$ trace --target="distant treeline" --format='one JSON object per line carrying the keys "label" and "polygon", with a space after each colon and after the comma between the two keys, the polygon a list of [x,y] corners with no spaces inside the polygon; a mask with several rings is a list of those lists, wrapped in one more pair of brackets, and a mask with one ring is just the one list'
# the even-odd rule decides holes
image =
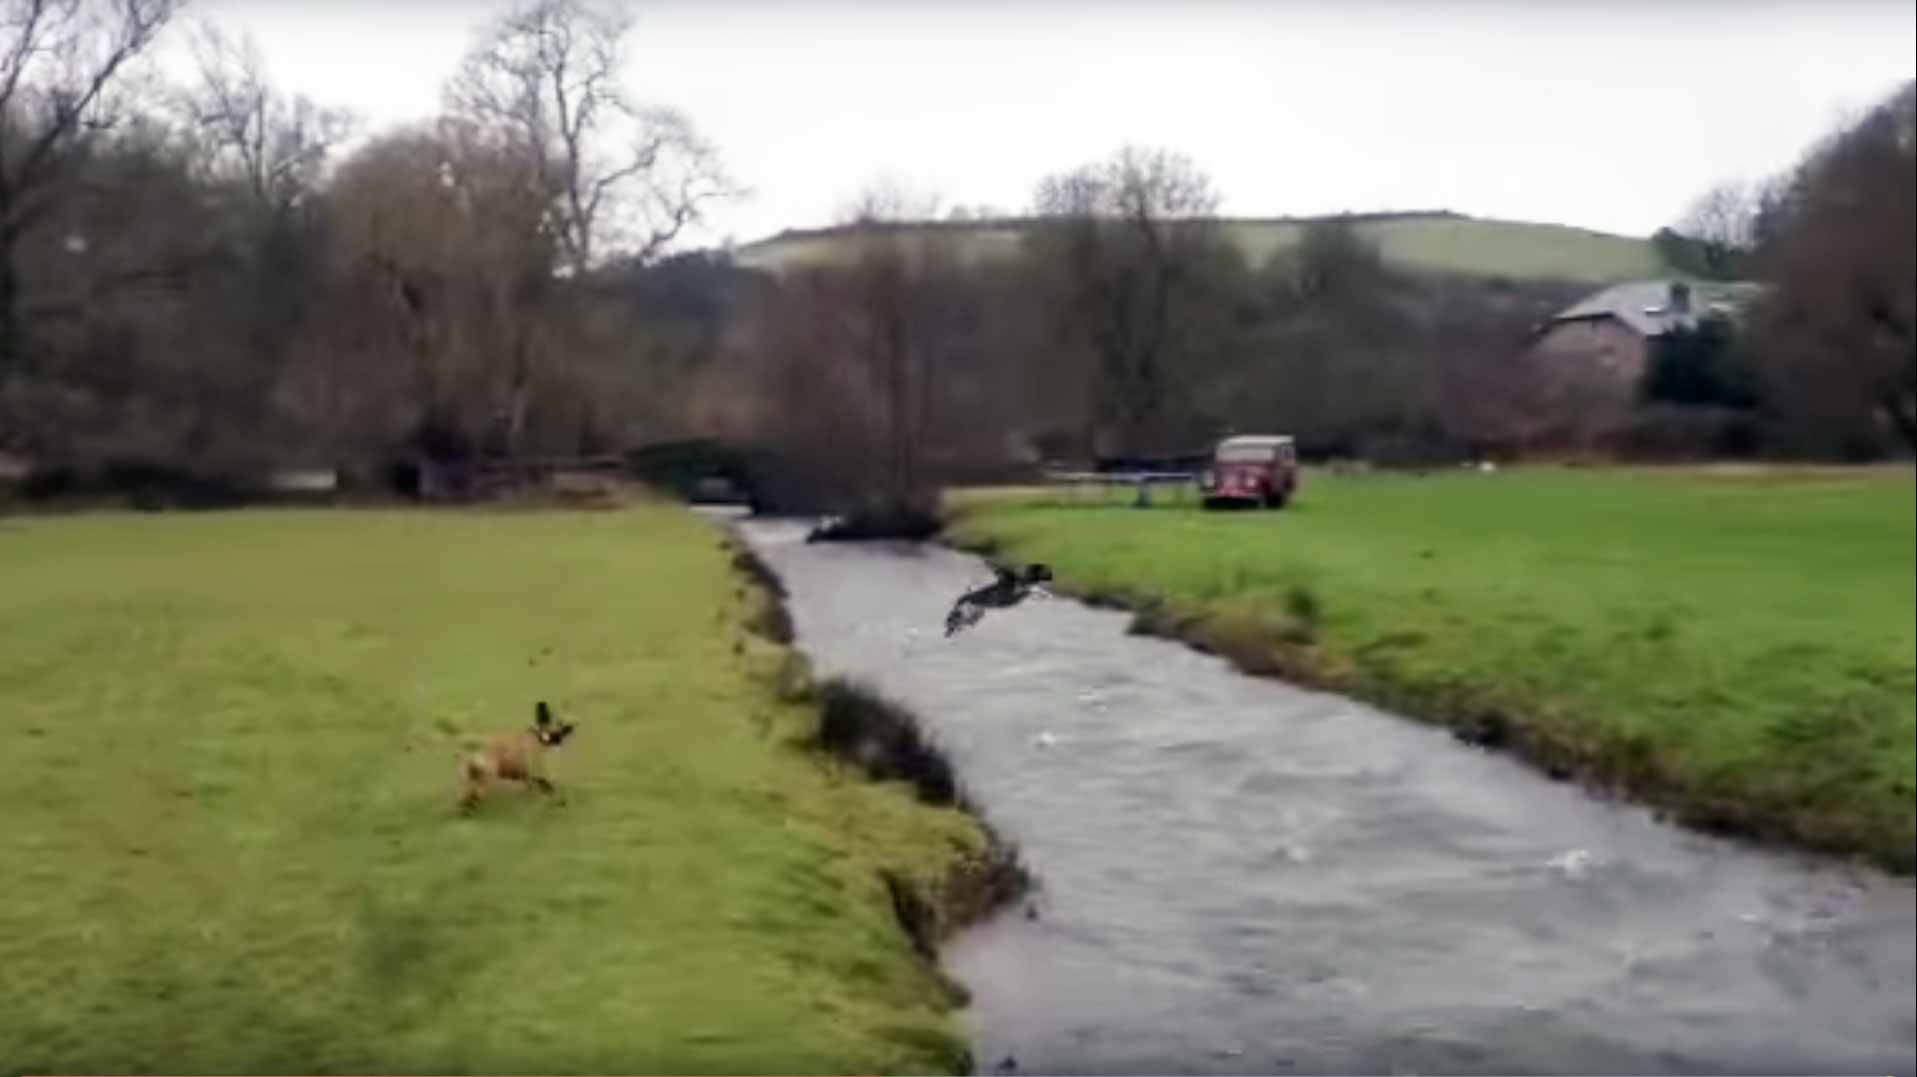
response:
{"label": "distant treeline", "polygon": [[1750,316],[1672,337],[1635,385],[1586,388],[1530,356],[1537,329],[1588,285],[1416,272],[1388,263],[1347,217],[1310,221],[1297,244],[1256,265],[1223,236],[1209,179],[1178,154],[1133,148],[1040,183],[1012,258],[973,263],[919,236],[925,209],[872,191],[837,235],[854,257],[773,275],[739,267],[721,253],[668,254],[706,206],[732,192],[717,155],[683,115],[639,104],[617,90],[624,23],[582,0],[528,0],[479,35],[448,88],[445,116],[367,139],[342,158],[351,119],[273,87],[251,47],[203,26],[195,32],[198,78],[162,91],[134,80],[139,60],[173,19],[172,0],[0,1],[0,456],[74,477],[172,472],[240,486],[276,468],[326,466],[377,484],[402,465],[622,453],[655,443],[705,438],[750,452],[782,502],[834,506],[922,500],[942,482],[1010,477],[1040,460],[1187,454],[1225,432],[1290,432],[1307,455],[1366,457],[1386,464],[1555,453],[1765,453],[1865,457],[1907,445],[1913,433],[1911,89],[1829,137],[1722,229],[1699,213],[1663,242],[1707,271],[1765,279],[1771,294]]}

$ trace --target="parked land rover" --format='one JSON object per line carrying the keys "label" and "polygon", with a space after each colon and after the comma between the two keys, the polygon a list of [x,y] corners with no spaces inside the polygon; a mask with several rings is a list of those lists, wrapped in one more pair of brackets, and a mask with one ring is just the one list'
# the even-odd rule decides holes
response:
{"label": "parked land rover", "polygon": [[1298,466],[1293,439],[1289,436],[1259,435],[1227,438],[1216,445],[1210,465],[1202,475],[1200,481],[1205,506],[1209,508],[1233,505],[1247,505],[1274,508],[1283,507],[1298,485]]}

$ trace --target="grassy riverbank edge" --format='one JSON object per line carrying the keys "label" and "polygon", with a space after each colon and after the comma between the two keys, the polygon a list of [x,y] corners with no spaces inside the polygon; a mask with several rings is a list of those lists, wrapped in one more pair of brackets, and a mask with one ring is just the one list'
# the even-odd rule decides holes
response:
{"label": "grassy riverbank edge", "polygon": [[[978,840],[975,847],[955,851],[936,877],[916,876],[888,869],[881,872],[898,924],[920,956],[930,963],[956,1005],[967,1000],[966,990],[937,969],[938,948],[960,931],[987,918],[1026,894],[1035,884],[1015,845],[997,831],[967,792],[944,753],[916,714],[864,682],[846,678],[818,679],[797,643],[783,582],[736,530],[728,530],[721,546],[729,553],[751,609],[742,623],[761,659],[757,669],[767,689],[783,702],[816,710],[818,730],[803,740],[808,748],[879,783],[897,783],[924,805],[961,812],[975,828]],[[970,1072],[969,1053],[960,1060],[961,1072]]]}
{"label": "grassy riverbank edge", "polygon": [[[0,799],[17,825],[0,838],[0,857],[21,870],[0,910],[0,959],[19,973],[0,988],[0,1072],[316,1072],[970,1072],[962,990],[939,972],[931,944],[994,906],[1006,859],[971,815],[822,755],[826,701],[769,687],[795,660],[745,630],[766,606],[718,548],[724,534],[679,507],[653,503],[613,512],[298,510],[155,516],[112,513],[5,521],[0,692],[15,712],[9,744],[20,777]],[[538,697],[581,731],[553,761],[557,800],[501,789],[468,817],[454,809],[454,762],[473,736],[522,721]]]}
{"label": "grassy riverbank edge", "polygon": [[[1075,564],[1070,541],[1028,532],[1013,538],[994,515],[996,499],[953,499],[942,543],[1005,566],[1044,560],[1057,574],[1054,590],[1098,607],[1131,611],[1131,632],[1174,640],[1222,658],[1247,675],[1277,678],[1301,687],[1342,694],[1403,715],[1447,726],[1461,741],[1512,754],[1555,780],[1576,781],[1599,795],[1625,797],[1646,805],[1677,824],[1722,836],[1861,860],[1902,876],[1917,873],[1917,841],[1908,797],[1901,813],[1860,796],[1807,797],[1802,782],[1752,780],[1699,780],[1695,768],[1687,773],[1677,752],[1654,736],[1588,720],[1574,706],[1515,685],[1453,669],[1436,672],[1393,660],[1389,647],[1375,650],[1334,641],[1319,630],[1322,607],[1346,600],[1336,589],[1295,588],[1281,596],[1224,594],[1201,600],[1177,597],[1136,574],[1118,583],[1089,584]],[[1818,742],[1810,737],[1801,750],[1814,751]]]}

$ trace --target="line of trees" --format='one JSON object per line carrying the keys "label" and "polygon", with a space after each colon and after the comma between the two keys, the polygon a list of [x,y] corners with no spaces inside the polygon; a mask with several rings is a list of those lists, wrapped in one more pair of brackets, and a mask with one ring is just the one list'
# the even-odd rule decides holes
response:
{"label": "line of trees", "polygon": [[734,192],[716,153],[685,116],[638,102],[620,82],[627,22],[591,0],[525,0],[482,30],[448,84],[440,117],[357,141],[351,117],[273,87],[256,49],[209,26],[189,27],[197,73],[187,85],[163,86],[140,63],[177,14],[174,0],[0,0],[0,453],[81,469],[137,464],[234,477],[323,461],[375,476],[390,465],[609,452],[680,437],[722,437],[782,462],[790,505],[925,507],[941,482],[994,476],[1033,458],[1178,454],[1228,431],[1286,430],[1310,453],[1406,462],[1543,451],[1583,440],[1600,415],[1694,420],[1705,408],[1763,418],[1737,448],[1862,453],[1917,431],[1913,348],[1911,88],[1814,148],[1785,178],[1711,193],[1659,242],[1706,275],[1758,275],[1771,292],[1743,325],[1711,323],[1664,342],[1637,391],[1549,375],[1527,354],[1536,327],[1585,288],[1408,271],[1385,261],[1355,218],[1320,221],[1262,264],[1247,262],[1201,168],[1175,152],[1131,147],[1039,182],[1016,258],[981,260],[938,228],[937,200],[876,186],[846,211],[851,257],[772,276],[736,268],[724,255],[670,253],[707,208]]}
{"label": "line of trees", "polygon": [[938,484],[960,477],[990,477],[1022,459],[1184,455],[1229,431],[1290,431],[1310,453],[1361,455],[1413,464],[1520,447],[1547,437],[1542,384],[1522,359],[1534,326],[1580,294],[1578,284],[1511,282],[1405,271],[1390,266],[1350,220],[1326,220],[1307,227],[1298,246],[1254,267],[1216,219],[1212,185],[1194,163],[1174,153],[1128,146],[1110,158],[1041,180],[1017,257],[973,260],[936,230],[900,226],[926,217],[923,198],[910,213],[882,191],[860,200],[847,222],[848,258],[790,270],[737,313],[744,332],[738,351],[718,366],[712,395],[745,399],[725,433],[803,463],[833,506],[923,505]]}
{"label": "line of trees", "polygon": [[1645,389],[1655,399],[1739,409],[1764,422],[1778,451],[1865,457],[1881,454],[1892,446],[1917,450],[1917,135],[1917,82],[1909,84],[1817,143],[1791,169],[1756,184],[1720,184],[1699,197],[1674,227],[1659,233],[1659,243],[1676,265],[1701,277],[1758,279],[1766,293],[1740,325],[1717,320],[1669,342]]}
{"label": "line of trees", "polygon": [[1917,84],[1907,83],[1898,93],[1814,148],[1784,180],[1763,242],[1755,248],[1760,272],[1773,287],[1753,329],[1762,373],[1776,389],[1770,396],[1780,412],[1818,441],[1837,440],[1855,452],[1873,452],[1886,433],[1917,449],[1917,132]]}
{"label": "line of trees", "polygon": [[1583,451],[1681,456],[1759,453],[1859,457],[1880,454],[1917,437],[1913,356],[1912,91],[1909,87],[1813,148],[1790,173],[1755,186],[1723,186],[1705,194],[1659,244],[1696,278],[1758,278],[1768,287],[1744,318],[1712,315],[1655,341],[1636,384],[1604,369],[1559,371],[1530,351],[1539,325],[1588,290],[1570,282],[1496,280],[1407,270],[1388,263],[1351,220],[1320,220],[1263,265],[1248,264],[1215,215],[1217,198],[1205,173],[1182,155],[1134,147],[1043,180],[1036,189],[1019,258],[971,264],[933,229],[898,228],[900,217],[931,220],[934,212],[853,214],[855,258],[788,273],[772,306],[740,315],[758,333],[727,385],[770,404],[771,420],[741,424],[745,436],[815,460],[834,486],[918,500],[941,479],[1004,457],[1008,440],[1025,435],[1038,455],[1175,455],[1230,431],[1284,429],[1309,453],[1415,464],[1481,456]]}
{"label": "line of trees", "polygon": [[770,419],[742,419],[734,433],[812,460],[834,487],[913,501],[944,477],[986,470],[1022,435],[1034,456],[1159,455],[1188,451],[1226,432],[1279,429],[1296,434],[1306,452],[1414,464],[1480,456],[1583,451],[1681,456],[1758,453],[1858,457],[1880,454],[1913,438],[1912,266],[1912,90],[1908,86],[1859,120],[1836,131],[1782,177],[1707,191],[1657,242],[1675,268],[1701,279],[1761,279],[1764,297],[1742,318],[1711,316],[1654,342],[1638,383],[1604,370],[1556,371],[1530,351],[1539,325],[1588,290],[1572,282],[1499,280],[1411,271],[1389,264],[1351,219],[1319,221],[1261,266],[1248,264],[1215,215],[1217,198],[1201,169],[1176,153],[1136,148],[1044,179],[1036,189],[1018,259],[970,264],[934,231],[898,228],[900,218],[932,220],[933,211],[854,214],[856,258],[787,274],[772,305],[740,312],[756,335],[727,374],[727,391],[770,403]]}
{"label": "line of trees", "polygon": [[671,384],[684,378],[685,338],[711,334],[712,314],[639,280],[730,185],[715,153],[684,116],[637,102],[620,82],[627,21],[587,0],[526,0],[482,31],[446,89],[444,114],[423,124],[376,134],[343,158],[352,119],[272,86],[255,47],[209,26],[187,27],[198,72],[188,85],[162,85],[142,62],[179,11],[173,0],[5,0],[0,3],[0,451],[87,468],[134,461],[239,477],[278,464],[335,461],[371,469],[407,456],[444,460],[603,449],[674,421]]}

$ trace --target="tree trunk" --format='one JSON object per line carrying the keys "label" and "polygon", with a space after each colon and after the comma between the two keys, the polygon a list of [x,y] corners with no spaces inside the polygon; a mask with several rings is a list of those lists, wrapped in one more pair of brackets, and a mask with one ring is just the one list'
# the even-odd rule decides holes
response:
{"label": "tree trunk", "polygon": [[1885,394],[1881,404],[1882,409],[1905,441],[1908,447],[1917,453],[1917,406],[1909,395],[1894,390]]}
{"label": "tree trunk", "polygon": [[907,428],[908,384],[907,360],[903,326],[895,313],[887,322],[883,346],[887,354],[891,456],[890,494],[893,500],[902,504],[909,492],[911,467]]}
{"label": "tree trunk", "polygon": [[529,405],[530,377],[529,345],[522,335],[514,347],[514,361],[508,408],[508,423],[505,442],[505,453],[508,460],[517,460],[520,456]]}
{"label": "tree trunk", "polygon": [[919,404],[914,424],[914,460],[922,460],[927,446],[936,444],[934,429],[934,377],[938,364],[935,356],[922,347],[917,382]]}
{"label": "tree trunk", "polygon": [[4,389],[15,374],[25,369],[27,360],[23,329],[19,308],[19,283],[16,262],[16,239],[10,235],[0,236],[0,389]]}

